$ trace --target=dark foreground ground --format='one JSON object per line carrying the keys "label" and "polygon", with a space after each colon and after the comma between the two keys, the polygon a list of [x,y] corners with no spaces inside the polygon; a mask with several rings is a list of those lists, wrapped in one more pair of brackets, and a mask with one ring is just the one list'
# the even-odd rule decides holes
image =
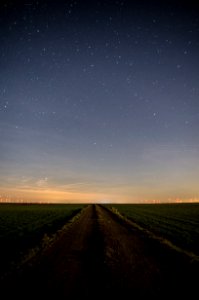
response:
{"label": "dark foreground ground", "polygon": [[62,232],[59,238],[47,248],[39,255],[22,268],[5,279],[1,284],[1,299],[9,299],[18,297],[21,299],[76,299],[80,298],[87,299],[107,299],[108,297],[126,299],[141,299],[152,297],[158,299],[181,298],[195,299],[198,292],[198,281],[199,269],[198,262],[191,260],[191,258],[172,249],[151,238],[141,231],[119,219],[118,217],[99,205],[91,205],[84,209],[79,218]]}

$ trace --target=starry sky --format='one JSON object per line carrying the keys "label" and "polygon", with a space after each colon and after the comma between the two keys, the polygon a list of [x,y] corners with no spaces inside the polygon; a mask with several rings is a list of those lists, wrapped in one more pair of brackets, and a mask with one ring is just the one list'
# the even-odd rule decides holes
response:
{"label": "starry sky", "polygon": [[180,1],[119,1],[35,1],[28,0],[19,2],[13,1],[1,1],[0,6],[0,201],[85,202],[152,202],[199,201],[198,181],[199,175],[199,12],[198,6],[189,1],[187,5]]}

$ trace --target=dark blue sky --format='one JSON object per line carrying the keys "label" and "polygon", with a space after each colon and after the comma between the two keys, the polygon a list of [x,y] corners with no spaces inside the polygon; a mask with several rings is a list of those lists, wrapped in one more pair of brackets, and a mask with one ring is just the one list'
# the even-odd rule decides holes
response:
{"label": "dark blue sky", "polygon": [[6,1],[0,5],[0,199],[32,201],[117,201],[125,202],[166,201],[184,200],[189,201],[199,199],[198,183],[199,165],[199,10],[197,5],[174,1],[163,3],[151,1],[33,1],[28,0],[18,2],[14,1]]}

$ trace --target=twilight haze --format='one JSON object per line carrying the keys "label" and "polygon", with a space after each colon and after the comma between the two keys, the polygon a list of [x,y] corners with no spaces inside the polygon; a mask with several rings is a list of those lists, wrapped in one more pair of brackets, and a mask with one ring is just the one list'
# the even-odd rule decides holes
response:
{"label": "twilight haze", "polygon": [[14,1],[1,1],[0,8],[0,201],[93,202],[147,202],[198,201],[199,197],[198,181],[199,173],[199,11],[197,6],[188,1],[187,5],[173,1],[164,3],[151,1],[35,1],[27,0],[18,2]]}

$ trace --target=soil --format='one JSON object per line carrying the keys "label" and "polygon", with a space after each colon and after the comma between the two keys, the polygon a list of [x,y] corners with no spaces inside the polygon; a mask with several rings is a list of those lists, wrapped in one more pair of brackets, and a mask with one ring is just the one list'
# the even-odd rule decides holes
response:
{"label": "soil", "polygon": [[46,248],[42,253],[4,280],[1,287],[2,294],[6,295],[3,299],[11,299],[11,297],[20,297],[20,299],[43,299],[70,299],[72,296],[75,300],[80,297],[84,299],[104,299],[110,298],[142,299],[149,297],[165,299],[179,297],[194,299],[197,294],[197,285],[199,272],[198,262],[151,237],[137,228],[121,219],[109,210],[99,205],[89,205],[82,212],[79,218],[64,230],[61,233],[57,239]]}

